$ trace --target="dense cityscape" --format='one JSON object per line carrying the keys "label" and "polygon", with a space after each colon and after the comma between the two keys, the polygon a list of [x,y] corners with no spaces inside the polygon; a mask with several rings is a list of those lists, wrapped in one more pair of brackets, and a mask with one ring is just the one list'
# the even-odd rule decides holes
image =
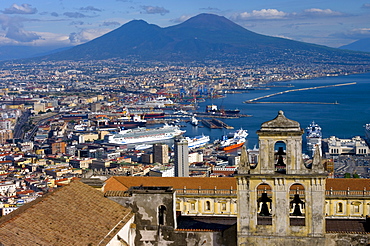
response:
{"label": "dense cityscape", "polygon": [[355,2],[337,1],[233,1],[129,1],[125,0],[101,1],[53,1],[36,0],[21,4],[0,2],[0,192],[0,246],[28,245],[121,246],[307,246],[359,246],[370,245],[370,121],[369,88],[370,82],[369,24],[370,4],[364,0]]}
{"label": "dense cityscape", "polygon": [[[223,97],[225,93],[230,93],[272,86],[274,82],[366,72],[365,67],[347,68],[331,66],[331,69],[301,66],[248,66],[184,65],[114,60],[84,62],[51,62],[38,64],[6,63],[1,70],[1,119],[1,182],[2,216],[24,204],[69,182],[75,178],[108,177],[116,175],[133,176],[174,176],[174,154],[170,143],[160,149],[160,158],[152,145],[142,150],[136,145],[110,143],[104,136],[114,131],[118,132],[120,127],[131,128],[145,125],[150,128],[167,123],[180,125],[186,122],[191,123],[193,112],[197,111],[197,102],[212,97]],[[189,175],[209,177],[232,176],[236,172],[240,153],[229,154],[220,148],[220,142],[210,144],[209,140],[197,148],[190,148],[189,159]],[[360,142],[367,152],[349,160],[338,160],[335,168],[332,161],[337,160],[338,155],[332,156],[328,146],[330,139],[325,141],[326,166],[332,177],[369,177],[368,148],[363,139],[354,139],[353,143]],[[220,118],[241,116],[218,112],[204,112],[203,118]],[[249,150],[253,160],[257,161],[258,149]],[[213,123],[206,125],[211,120],[204,120],[202,124],[208,127],[214,127]],[[126,125],[112,126],[111,122],[122,123],[125,120]],[[137,117],[137,122],[129,127],[126,121],[133,121]],[[306,160],[309,164],[311,156],[307,155]],[[352,155],[355,149],[347,150]]]}

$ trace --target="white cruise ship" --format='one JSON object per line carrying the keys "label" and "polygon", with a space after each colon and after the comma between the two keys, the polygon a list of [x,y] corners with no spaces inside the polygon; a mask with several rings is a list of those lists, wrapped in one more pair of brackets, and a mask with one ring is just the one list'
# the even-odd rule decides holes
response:
{"label": "white cruise ship", "polygon": [[186,137],[186,139],[188,143],[188,148],[191,149],[197,148],[201,147],[205,145],[210,141],[210,137],[209,136],[199,135],[201,136],[196,136],[193,138]]}
{"label": "white cruise ship", "polygon": [[306,129],[307,151],[308,150],[309,155],[312,157],[316,148],[316,146],[319,146],[320,151],[321,149],[322,135],[321,128],[318,124],[313,121]]}
{"label": "white cruise ship", "polygon": [[149,142],[160,141],[164,140],[171,139],[184,133],[185,131],[181,130],[178,126],[174,126],[165,124],[163,127],[157,128],[152,129],[142,128],[123,130],[116,134],[109,134],[104,137],[104,141],[109,143],[122,144],[132,144]]}

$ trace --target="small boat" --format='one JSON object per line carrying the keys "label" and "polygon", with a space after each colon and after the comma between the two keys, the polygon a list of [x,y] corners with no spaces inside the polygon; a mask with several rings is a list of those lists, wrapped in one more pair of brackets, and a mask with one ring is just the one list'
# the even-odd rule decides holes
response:
{"label": "small boat", "polygon": [[192,116],[191,120],[191,124],[194,126],[198,126],[199,124],[199,120],[195,118],[197,117],[193,116]]}
{"label": "small boat", "polygon": [[143,150],[148,149],[152,147],[152,145],[148,144],[142,144],[135,146],[135,150]]}

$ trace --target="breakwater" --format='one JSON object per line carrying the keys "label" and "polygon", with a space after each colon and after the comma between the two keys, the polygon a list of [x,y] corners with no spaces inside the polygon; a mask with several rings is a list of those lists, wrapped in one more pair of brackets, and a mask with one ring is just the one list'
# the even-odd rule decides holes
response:
{"label": "breakwater", "polygon": [[292,92],[309,90],[313,90],[317,89],[333,87],[338,87],[343,86],[354,85],[357,83],[355,82],[351,82],[349,83],[344,83],[331,85],[319,86],[303,88],[288,90],[271,94],[259,97],[242,102],[245,103],[294,103],[313,104],[339,104],[336,102],[331,103],[319,102],[257,102],[260,100],[267,98]]}

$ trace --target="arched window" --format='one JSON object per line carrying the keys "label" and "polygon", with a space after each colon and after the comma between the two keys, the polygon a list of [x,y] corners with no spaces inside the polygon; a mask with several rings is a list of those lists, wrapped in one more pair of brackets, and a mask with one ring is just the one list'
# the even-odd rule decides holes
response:
{"label": "arched window", "polygon": [[227,209],[227,203],[226,202],[222,202],[221,205],[221,211],[226,211]]}
{"label": "arched window", "polygon": [[299,184],[294,184],[290,186],[289,196],[290,196],[290,225],[295,226],[305,226],[305,190],[303,185]]}
{"label": "arched window", "polygon": [[338,203],[337,206],[337,212],[339,213],[343,213],[343,203]]}
{"label": "arched window", "polygon": [[160,205],[158,208],[158,224],[160,225],[164,225],[165,223],[166,207],[164,205]]}
{"label": "arched window", "polygon": [[211,205],[210,201],[206,201],[205,204],[205,209],[206,211],[210,211],[211,209]]}
{"label": "arched window", "polygon": [[261,184],[257,187],[257,198],[258,196],[257,203],[257,225],[272,225],[272,216],[271,218],[272,212],[272,191],[271,186],[265,183]]}
{"label": "arched window", "polygon": [[284,142],[280,141],[279,141],[277,142],[276,142],[274,147],[275,151],[275,170],[276,172],[285,174],[286,172],[286,145]]}

